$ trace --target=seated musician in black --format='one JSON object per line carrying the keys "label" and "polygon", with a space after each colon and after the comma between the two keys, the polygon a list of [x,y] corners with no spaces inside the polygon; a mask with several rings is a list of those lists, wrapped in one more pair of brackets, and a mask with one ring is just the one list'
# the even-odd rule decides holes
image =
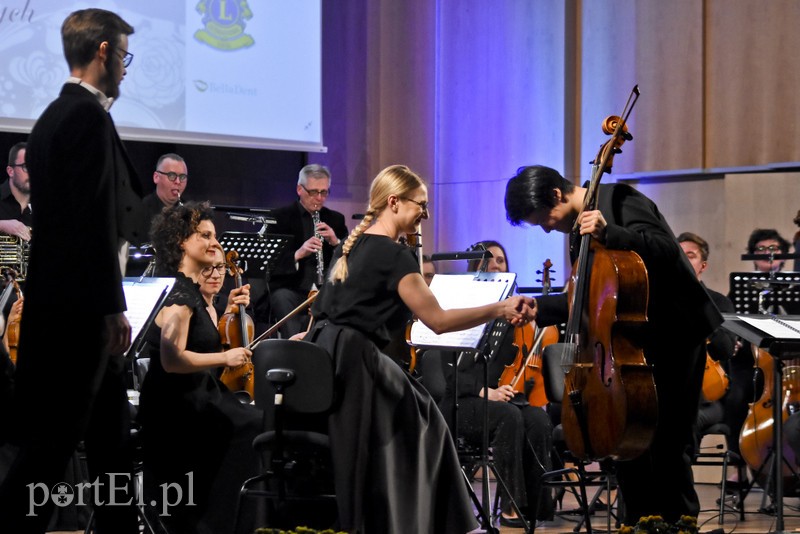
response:
{"label": "seated musician in black", "polygon": [[[482,357],[465,353],[460,356],[458,367],[458,419],[456,427],[459,435],[472,447],[478,449],[482,445],[484,398],[488,391],[489,444],[498,473],[505,483],[513,499],[528,521],[553,519],[553,496],[541,488],[541,473],[552,468],[551,456],[553,429],[549,416],[543,408],[531,406],[523,395],[516,393],[510,385],[497,386],[505,365],[512,365],[519,349],[514,344],[514,327],[499,319],[495,324],[498,332],[503,332],[502,341],[490,357],[487,388],[484,390],[484,373]],[[472,246],[472,250],[488,250],[493,255],[481,266],[481,260],[470,260],[467,271],[508,272],[508,262],[504,247],[496,241],[482,241]],[[444,353],[446,393],[438,405],[452,426],[453,398],[453,380],[451,370],[452,353]],[[501,510],[500,525],[520,528],[523,524],[510,504],[509,495],[502,493],[501,498]]]}
{"label": "seated musician in black", "polygon": [[[139,418],[142,427],[145,474],[145,493],[148,499],[161,496],[165,484],[181,488],[184,500],[166,509],[167,498],[158,503],[162,520],[173,533],[229,533],[233,526],[237,493],[243,481],[258,472],[258,462],[251,443],[261,428],[262,412],[253,406],[244,404],[217,378],[221,366],[239,366],[249,360],[252,351],[241,347],[223,351],[215,318],[209,313],[215,284],[207,284],[205,293],[199,285],[210,279],[221,280],[222,261],[210,207],[206,204],[188,203],[163,210],[154,220],[151,232],[152,243],[158,252],[156,275],[176,277],[175,284],[146,336],[151,362],[141,390]],[[186,498],[191,490],[193,503]],[[250,298],[243,291],[239,298]]]}
{"label": "seated musician in black", "polygon": [[[725,424],[730,428],[733,435],[738,436],[750,410],[750,404],[760,398],[763,386],[763,376],[757,372],[751,343],[741,340],[737,345],[735,354],[728,363],[728,373],[730,381],[730,390],[723,400],[725,412]],[[751,231],[746,248],[747,254],[764,255],[764,260],[753,260],[753,271],[761,273],[779,272],[784,268],[785,260],[770,261],[769,254],[785,254],[789,252],[790,244],[776,229],[766,228],[758,228]],[[785,314],[786,310],[781,305],[768,308],[769,313]],[[739,439],[735,439],[729,445],[731,452],[740,453]]]}
{"label": "seated musician in black", "polygon": [[[635,525],[642,516],[661,515],[666,522],[675,523],[685,515],[697,517],[700,508],[687,451],[692,442],[705,360],[705,340],[722,321],[720,313],[697,278],[666,221],[652,201],[628,185],[616,183],[599,185],[597,209],[583,211],[588,184],[579,187],[564,179],[556,170],[542,166],[521,167],[507,185],[505,197],[506,216],[512,225],[528,224],[541,227],[546,233],[555,230],[570,235],[570,253],[573,261],[577,258],[582,238],[587,235],[610,251],[635,251],[643,260],[649,280],[646,324],[635,341],[642,346],[645,359],[652,369],[658,400],[657,422],[652,420],[650,428],[655,427],[654,437],[642,454],[632,460],[615,462],[618,481],[625,504],[624,524]],[[567,293],[532,298],[539,326],[562,323],[570,312]],[[594,284],[604,284],[605,280],[597,279]]]}
{"label": "seated musician in black", "polygon": [[[709,245],[702,237],[691,232],[683,232],[677,238],[699,281],[703,272],[707,269],[709,254]],[[724,422],[724,404],[722,399],[711,401],[701,397],[695,432],[694,452],[698,452],[699,443],[706,431],[714,425]],[[717,328],[709,338],[706,346],[708,354],[715,362],[727,363],[734,354],[735,340],[735,335],[723,328]],[[728,313],[734,313],[734,306],[729,298],[707,287],[703,284],[710,296],[721,312]],[[738,440],[738,434],[731,433],[729,441]]]}

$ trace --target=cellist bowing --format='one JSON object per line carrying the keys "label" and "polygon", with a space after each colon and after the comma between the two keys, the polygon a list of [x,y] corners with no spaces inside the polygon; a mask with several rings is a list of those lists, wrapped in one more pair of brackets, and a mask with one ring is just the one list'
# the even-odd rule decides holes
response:
{"label": "cellist bowing", "polygon": [[[570,234],[570,253],[574,261],[583,235],[589,235],[609,251],[635,251],[644,263],[649,281],[646,312],[647,319],[633,343],[641,346],[648,365],[652,367],[658,401],[657,421],[650,421],[655,427],[654,438],[644,452],[634,459],[616,462],[618,481],[625,504],[625,524],[633,525],[644,515],[662,515],[667,522],[676,523],[683,514],[696,517],[699,512],[699,501],[693,485],[690,461],[685,451],[692,441],[692,427],[696,417],[705,360],[704,343],[706,338],[722,321],[721,315],[696,277],[668,224],[652,201],[631,187],[623,184],[600,185],[596,209],[582,211],[588,188],[575,186],[553,169],[541,166],[524,167],[508,182],[505,197],[506,216],[512,225],[528,224],[541,227],[548,233],[553,230]],[[529,305],[534,308],[539,326],[562,323],[570,312],[566,293],[531,299]],[[660,487],[659,495],[652,489],[656,483]]]}

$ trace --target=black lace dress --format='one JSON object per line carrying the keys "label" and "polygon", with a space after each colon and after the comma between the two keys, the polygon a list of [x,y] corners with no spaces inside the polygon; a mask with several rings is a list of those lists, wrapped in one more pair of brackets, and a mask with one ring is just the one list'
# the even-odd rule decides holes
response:
{"label": "black lace dress", "polygon": [[[171,527],[170,532],[215,533],[231,532],[239,487],[244,479],[258,473],[257,457],[250,444],[261,428],[262,412],[253,406],[242,404],[217,378],[217,370],[207,370],[191,373],[169,373],[163,369],[160,359],[160,343],[161,329],[154,323],[146,337],[150,350],[151,362],[141,391],[139,417],[142,427],[145,470],[145,488],[147,501],[157,499],[164,523]],[[208,313],[198,285],[180,273],[163,306],[186,306],[192,309],[186,350],[202,353],[220,352],[222,348],[217,328]],[[181,504],[166,506],[178,500],[178,486],[182,490]],[[170,493],[163,499],[164,484],[170,484]]]}

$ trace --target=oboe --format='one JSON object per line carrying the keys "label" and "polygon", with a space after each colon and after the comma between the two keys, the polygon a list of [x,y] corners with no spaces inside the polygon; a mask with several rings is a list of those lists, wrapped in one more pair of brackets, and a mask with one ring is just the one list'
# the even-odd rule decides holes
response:
{"label": "oboe", "polygon": [[[316,252],[316,281],[317,289],[321,289],[324,283],[324,263],[322,246]],[[320,223],[320,218],[319,211],[312,211],[312,222],[314,226],[314,236],[322,241],[323,239],[318,230],[318,227]]]}

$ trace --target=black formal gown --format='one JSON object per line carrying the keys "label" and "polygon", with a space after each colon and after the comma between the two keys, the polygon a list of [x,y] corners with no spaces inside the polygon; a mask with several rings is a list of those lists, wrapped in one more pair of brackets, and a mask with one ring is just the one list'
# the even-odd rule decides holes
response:
{"label": "black formal gown", "polygon": [[[379,349],[389,342],[389,333],[411,315],[397,293],[399,281],[409,273],[419,272],[419,265],[409,249],[384,236],[361,235],[348,257],[349,276],[344,283],[326,283],[311,310],[317,322],[309,338],[330,352],[334,360],[339,404],[328,420],[333,459],[340,527],[348,532],[377,533],[412,532],[446,534],[464,533],[477,528],[452,439],[442,414],[426,390]],[[342,254],[339,246],[333,260]]]}
{"label": "black formal gown", "polygon": [[[147,500],[161,498],[162,484],[177,484],[184,492],[181,504],[168,509],[170,516],[161,518],[173,532],[214,533],[232,532],[237,495],[242,482],[248,477],[258,473],[258,460],[251,443],[261,428],[262,412],[251,405],[242,404],[218,379],[216,370],[207,370],[190,373],[169,373],[162,368],[159,352],[161,329],[154,323],[147,335],[147,341],[151,351],[151,362],[142,386],[140,401],[139,420],[142,426],[145,469],[145,487]],[[163,306],[186,306],[192,309],[186,350],[202,353],[220,352],[222,348],[217,328],[208,313],[198,285],[179,272],[175,284]],[[193,498],[194,506],[188,503],[189,490]],[[176,492],[168,496],[174,503]]]}

